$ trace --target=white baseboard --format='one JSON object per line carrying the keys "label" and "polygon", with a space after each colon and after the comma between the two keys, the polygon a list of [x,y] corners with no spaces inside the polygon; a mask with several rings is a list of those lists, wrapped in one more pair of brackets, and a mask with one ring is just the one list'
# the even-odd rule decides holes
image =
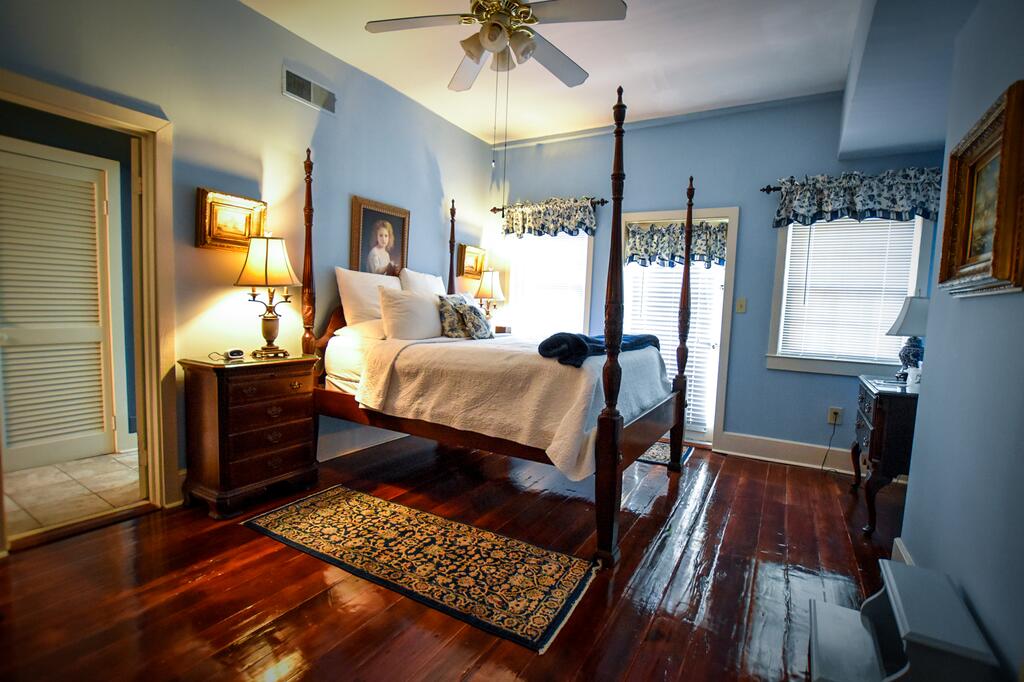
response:
{"label": "white baseboard", "polygon": [[892,554],[892,560],[901,562],[911,566],[916,565],[905,543],[903,542],[902,537],[896,537],[894,540]]}
{"label": "white baseboard", "polygon": [[[724,432],[716,435],[712,448],[714,452],[780,463],[807,467],[816,469],[822,466],[822,461],[826,453],[826,446],[787,440],[730,432]],[[845,447],[832,445],[824,468],[852,475],[852,468],[849,449]]]}

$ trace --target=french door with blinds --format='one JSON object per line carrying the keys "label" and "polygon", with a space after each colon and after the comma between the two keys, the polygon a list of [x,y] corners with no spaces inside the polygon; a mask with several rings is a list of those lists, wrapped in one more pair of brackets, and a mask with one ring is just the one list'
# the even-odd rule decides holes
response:
{"label": "french door with blinds", "polygon": [[[725,267],[716,265],[706,269],[701,263],[693,263],[691,269],[691,321],[688,345],[689,353],[686,371],[687,383],[685,426],[687,440],[710,443],[715,419],[725,274]],[[668,267],[658,265],[642,266],[631,262],[624,269],[625,333],[649,333],[658,336],[662,353],[670,379],[676,372],[676,351],[679,341],[678,327],[680,294],[683,270],[682,266]]]}
{"label": "french door with blinds", "polygon": [[115,404],[120,401],[114,378],[114,349],[123,350],[123,336],[115,333],[114,315],[122,315],[120,277],[110,277],[111,259],[119,266],[120,240],[109,238],[108,219],[120,225],[118,162],[0,137],[0,378],[4,471],[13,471],[82,457],[115,452]]}

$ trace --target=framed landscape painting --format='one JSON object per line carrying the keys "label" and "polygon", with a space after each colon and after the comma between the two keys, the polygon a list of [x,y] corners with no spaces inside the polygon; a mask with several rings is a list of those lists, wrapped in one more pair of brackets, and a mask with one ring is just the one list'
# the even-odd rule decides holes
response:
{"label": "framed landscape painting", "polygon": [[1018,81],[1008,88],[950,154],[944,234],[938,285],[956,297],[1019,291],[1024,284],[1024,81]]}
{"label": "framed landscape painting", "polygon": [[200,187],[197,191],[196,208],[196,247],[209,248],[247,252],[249,238],[263,235],[267,209],[266,202],[239,196],[231,195]]}
{"label": "framed landscape painting", "polygon": [[350,269],[378,274],[397,275],[407,262],[410,214],[408,210],[357,196],[352,196]]}

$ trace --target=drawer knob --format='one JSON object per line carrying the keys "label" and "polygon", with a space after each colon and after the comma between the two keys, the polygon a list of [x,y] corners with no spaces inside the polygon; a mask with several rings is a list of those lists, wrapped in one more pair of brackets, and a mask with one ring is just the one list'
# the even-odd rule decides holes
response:
{"label": "drawer knob", "polygon": [[283,408],[278,405],[274,405],[267,408],[266,412],[268,416],[272,418],[276,418],[280,416],[283,412]]}
{"label": "drawer knob", "polygon": [[276,444],[282,440],[283,435],[281,431],[275,430],[267,433],[265,437],[268,442]]}
{"label": "drawer knob", "polygon": [[255,395],[258,389],[255,385],[250,385],[243,388],[243,393],[247,396],[251,396]]}
{"label": "drawer knob", "polygon": [[302,382],[298,381],[293,381],[290,383],[290,387],[294,390],[298,390],[302,386]]}
{"label": "drawer knob", "polygon": [[270,459],[269,459],[267,463],[269,468],[273,469],[277,469],[281,467],[283,462],[280,457],[276,456]]}

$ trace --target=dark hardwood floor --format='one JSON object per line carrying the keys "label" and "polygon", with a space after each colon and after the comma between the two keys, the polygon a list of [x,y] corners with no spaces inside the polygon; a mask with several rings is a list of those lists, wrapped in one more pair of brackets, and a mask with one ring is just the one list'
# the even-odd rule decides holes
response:
{"label": "dark hardwood floor", "polygon": [[[809,470],[697,451],[678,475],[669,475],[665,467],[638,463],[625,472],[620,566],[601,572],[547,653],[541,657],[238,525],[238,521],[213,521],[200,508],[158,512],[0,559],[0,679],[288,679],[393,680],[616,679],[655,680],[802,679],[807,675],[808,601],[812,597],[854,606],[879,586],[877,559],[888,556],[902,519],[903,489],[892,485],[879,495],[879,529],[871,540],[859,534],[867,513],[847,491],[849,478]],[[479,453],[438,451],[431,442],[408,438],[322,464],[321,488],[338,483],[454,519],[506,533],[549,548],[590,556],[595,546],[592,480],[570,483],[550,466]],[[300,494],[288,494],[254,508],[253,512],[272,508]]]}

